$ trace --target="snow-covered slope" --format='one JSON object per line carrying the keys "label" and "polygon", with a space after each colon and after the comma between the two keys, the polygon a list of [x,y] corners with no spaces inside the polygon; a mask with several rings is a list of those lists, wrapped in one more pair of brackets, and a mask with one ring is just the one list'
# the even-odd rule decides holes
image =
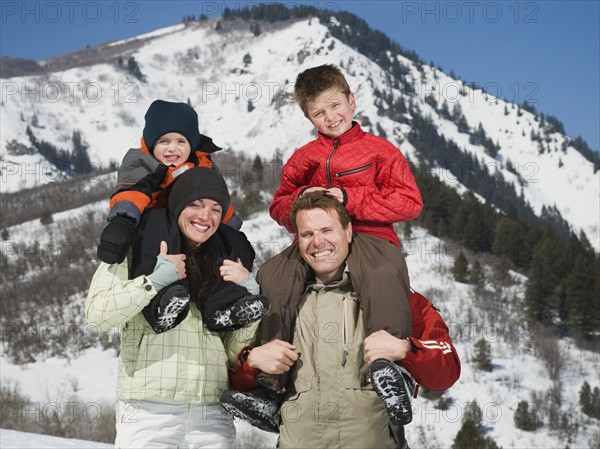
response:
{"label": "snow-covered slope", "polygon": [[[6,150],[16,142],[32,147],[25,130],[29,124],[37,140],[48,141],[60,149],[71,150],[73,131],[79,130],[87,143],[93,164],[104,166],[120,161],[126,149],[138,144],[144,122],[143,116],[149,104],[156,98],[190,102],[199,112],[201,129],[221,146],[270,160],[278,149],[285,158],[314,135],[310,125],[291,98],[296,74],[309,67],[329,63],[341,65],[357,98],[357,116],[376,134],[380,128],[412,161],[417,159],[416,151],[405,138],[411,127],[378,115],[376,91],[391,93],[396,99],[406,94],[393,86],[389,74],[372,61],[331,36],[326,25],[306,19],[293,23],[264,25],[260,36],[254,36],[248,26],[225,22],[223,30],[215,31],[215,21],[174,26],[145,35],[146,44],[122,57],[134,56],[145,78],[143,83],[115,64],[100,64],[37,76],[22,77],[2,80],[3,100],[1,106],[0,148],[2,161],[2,191],[7,192],[57,180],[56,169],[37,155],[17,155]],[[564,135],[545,131],[531,113],[479,90],[475,90],[429,66],[419,69],[410,59],[398,57],[409,72],[408,79],[416,92],[410,99],[423,113],[430,116],[440,133],[489,167],[491,173],[501,173],[506,181],[515,183],[517,190],[539,215],[543,206],[556,207],[576,232],[584,231],[596,249],[600,251],[600,172],[594,173],[593,165],[572,147]],[[440,106],[459,104],[470,128],[475,130],[481,122],[487,136],[500,147],[497,158],[489,157],[482,147],[469,144],[469,135],[458,132],[456,125],[445,119],[424,101],[431,95]],[[532,134],[540,134],[548,150],[540,154],[538,142],[530,140]],[[453,177],[442,174],[442,178],[461,192],[465,189]]]}
{"label": "snow-covered slope", "polygon": [[114,448],[114,445],[108,444],[98,443],[77,439],[69,439],[37,434],[16,431],[14,430],[0,429],[0,446],[4,449],[53,449],[65,448],[88,449]]}

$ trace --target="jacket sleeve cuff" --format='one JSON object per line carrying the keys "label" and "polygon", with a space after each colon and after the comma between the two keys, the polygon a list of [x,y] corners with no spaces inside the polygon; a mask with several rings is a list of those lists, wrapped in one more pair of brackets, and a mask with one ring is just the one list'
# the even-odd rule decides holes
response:
{"label": "jacket sleeve cuff", "polygon": [[412,360],[414,361],[416,359],[418,350],[423,347],[420,341],[419,340],[412,337],[408,337],[407,339],[410,343],[411,348],[409,352],[407,352],[403,360],[409,361]]}
{"label": "jacket sleeve cuff", "polygon": [[346,206],[348,201],[348,197],[347,193],[345,189],[340,187],[341,193],[342,191],[343,199],[342,203],[345,207]]}
{"label": "jacket sleeve cuff", "polygon": [[256,388],[260,385],[256,380],[259,370],[250,367],[246,362],[247,355],[252,348],[252,346],[245,346],[239,353],[235,371],[230,371],[229,374],[230,386],[234,389],[243,392]]}
{"label": "jacket sleeve cuff", "polygon": [[295,197],[295,199],[299,198],[305,191],[312,187],[313,186],[306,186],[298,191]]}

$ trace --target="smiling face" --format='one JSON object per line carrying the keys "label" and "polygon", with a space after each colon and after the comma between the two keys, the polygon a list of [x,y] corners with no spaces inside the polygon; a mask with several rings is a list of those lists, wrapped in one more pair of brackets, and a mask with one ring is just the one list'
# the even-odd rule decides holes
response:
{"label": "smiling face", "polygon": [[314,271],[316,279],[324,284],[341,278],[347,257],[349,253],[349,245],[352,239],[352,227],[351,223],[344,229],[335,210],[317,208],[299,211],[296,216],[296,222],[300,252],[303,258]]}
{"label": "smiling face", "polygon": [[200,245],[208,240],[217,230],[220,224],[223,211],[221,205],[214,200],[205,198],[196,200],[188,204],[183,210],[179,216],[178,221],[178,225],[185,238],[192,247]]}
{"label": "smiling face", "polygon": [[353,94],[349,92],[348,96],[336,89],[331,89],[322,93],[313,101],[308,101],[306,105],[306,116],[319,132],[329,137],[336,138],[342,135],[352,127],[352,122],[354,111],[356,107],[355,99]]}
{"label": "smiling face", "polygon": [[160,137],[156,143],[153,150],[154,157],[163,164],[168,166],[170,165],[177,166],[187,161],[191,153],[191,147],[187,139],[182,134],[175,132],[170,132]]}

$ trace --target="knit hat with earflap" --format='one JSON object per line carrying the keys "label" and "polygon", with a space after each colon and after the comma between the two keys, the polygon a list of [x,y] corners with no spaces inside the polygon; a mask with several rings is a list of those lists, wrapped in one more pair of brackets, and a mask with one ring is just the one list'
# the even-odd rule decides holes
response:
{"label": "knit hat with earflap", "polygon": [[145,115],[145,126],[143,132],[144,141],[148,150],[152,153],[155,145],[161,136],[170,132],[176,132],[181,134],[186,137],[191,147],[192,153],[198,148],[200,140],[198,117],[197,113],[192,107],[185,103],[177,103],[160,100],[156,100],[149,107]]}
{"label": "knit hat with earflap", "polygon": [[225,217],[230,201],[230,196],[224,178],[215,170],[203,167],[196,167],[186,171],[177,178],[171,190],[168,201],[168,208],[172,215],[177,219],[187,205],[196,200],[206,198],[214,200],[221,206],[223,211],[221,221]]}

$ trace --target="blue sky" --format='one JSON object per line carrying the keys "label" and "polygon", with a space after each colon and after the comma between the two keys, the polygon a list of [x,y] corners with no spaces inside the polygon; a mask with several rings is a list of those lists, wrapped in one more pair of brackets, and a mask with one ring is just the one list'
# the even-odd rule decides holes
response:
{"label": "blue sky", "polygon": [[[348,10],[366,20],[372,28],[379,29],[406,49],[413,50],[427,63],[431,62],[469,82],[488,87],[489,91],[511,101],[527,100],[543,113],[553,115],[564,123],[567,133],[574,137],[581,135],[595,151],[600,147],[600,1],[503,1],[358,1],[324,1],[300,2],[282,1],[287,7],[303,3],[331,11]],[[226,5],[233,9],[243,9],[258,2],[188,1],[45,1],[27,2],[1,0],[0,55],[40,60],[108,41],[130,37],[179,22],[184,15],[204,13],[208,15],[220,14]]]}

